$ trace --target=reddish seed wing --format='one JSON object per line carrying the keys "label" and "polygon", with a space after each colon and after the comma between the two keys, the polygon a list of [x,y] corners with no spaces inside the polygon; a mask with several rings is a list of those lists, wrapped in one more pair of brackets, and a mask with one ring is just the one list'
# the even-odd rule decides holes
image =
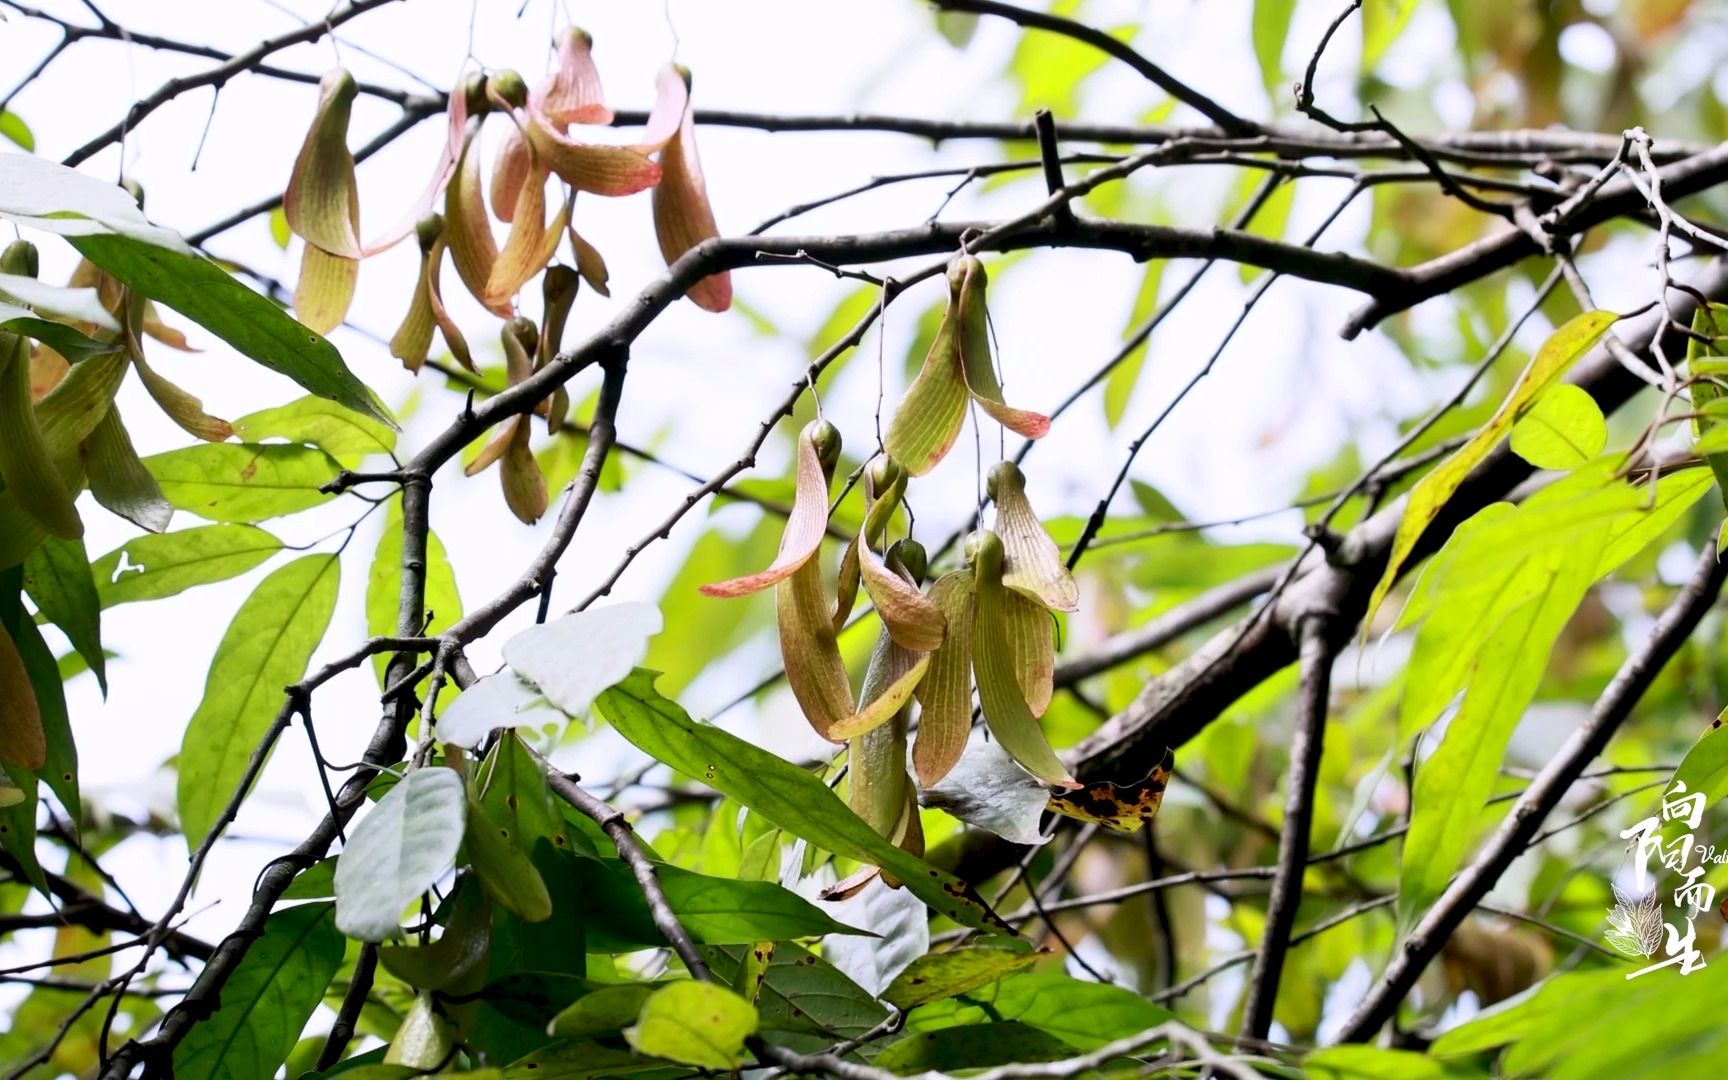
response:
{"label": "reddish seed wing", "polygon": [[956,259],[949,271],[951,284],[957,282],[960,329],[959,336],[962,369],[968,390],[980,406],[1002,425],[1027,438],[1036,439],[1047,434],[1050,424],[1048,417],[1038,413],[1011,407],[1004,402],[1002,389],[995,373],[991,356],[986,308],[986,275],[982,265],[974,256],[964,255]]}
{"label": "reddish seed wing", "polygon": [[599,74],[592,57],[592,39],[586,32],[575,27],[567,27],[558,37],[558,60],[555,72],[530,95],[529,106],[559,125],[581,124],[606,125],[613,121],[613,112],[606,104]]}
{"label": "reddish seed wing", "polygon": [[[653,206],[657,237],[662,254],[668,265],[704,241],[720,235],[708,197],[698,155],[691,111],[686,107],[677,135],[666,144],[660,159],[663,175],[653,192]],[[732,290],[729,271],[703,277],[685,294],[701,308],[714,312],[726,311],[732,303]],[[668,69],[660,79],[684,79],[684,75],[675,69]]]}
{"label": "reddish seed wing", "polygon": [[[751,594],[786,580],[815,555],[826,529],[828,482],[816,447],[813,423],[800,434],[797,450],[794,507],[788,517],[776,560],[764,571],[727,581],[701,586],[700,593],[715,597],[737,597]],[[829,622],[829,611],[823,610],[823,622]]]}

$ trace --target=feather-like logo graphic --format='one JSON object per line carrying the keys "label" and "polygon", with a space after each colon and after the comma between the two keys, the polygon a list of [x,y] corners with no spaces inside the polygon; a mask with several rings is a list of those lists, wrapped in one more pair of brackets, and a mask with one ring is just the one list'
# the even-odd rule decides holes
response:
{"label": "feather-like logo graphic", "polygon": [[1608,944],[1627,956],[1648,958],[1655,954],[1662,941],[1664,928],[1660,904],[1654,891],[1634,899],[1616,883],[1612,889],[1617,902],[1608,915],[1609,929],[1604,936]]}

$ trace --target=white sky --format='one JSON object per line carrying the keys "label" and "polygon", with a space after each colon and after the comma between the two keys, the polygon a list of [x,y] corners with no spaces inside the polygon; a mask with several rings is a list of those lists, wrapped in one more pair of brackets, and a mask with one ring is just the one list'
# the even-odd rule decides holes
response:
{"label": "white sky", "polygon": [[[931,31],[925,6],[911,2],[607,4],[570,1],[571,17],[590,32],[612,105],[645,108],[677,27],[678,59],[694,71],[697,106],[786,113],[880,112],[980,119],[1012,116],[1019,94],[1000,77],[1018,32],[987,22],[964,53]],[[1133,475],[1156,484],[1194,519],[1250,513],[1285,503],[1341,438],[1357,432],[1369,452],[1388,444],[1392,419],[1452,381],[1425,382],[1376,334],[1346,345],[1334,332],[1359,297],[1297,282],[1281,282],[1260,306],[1214,373],[1142,452]],[[645,334],[634,351],[620,434],[704,476],[732,460],[810,357],[800,345],[852,287],[812,268],[735,271],[737,297],[788,332],[783,340],[758,336],[743,315],[714,316],[680,303]],[[164,767],[201,695],[206,666],[231,614],[267,570],[164,601],[105,612],[104,641],[117,651],[107,704],[87,676],[68,686],[88,797],[127,814],[172,808],[173,773]],[[222,90],[212,118],[210,91],[191,92],[153,115],[125,142],[125,171],[144,185],[152,218],[189,233],[284,185],[315,100],[315,88],[246,76]],[[1012,402],[1048,411],[1117,347],[1141,271],[1117,253],[1042,254],[1018,267],[990,297]],[[896,134],[799,135],[702,128],[702,158],[723,232],[743,232],[784,206],[847,188],[875,174],[989,160],[988,143],[928,144]],[[1145,374],[1121,429],[1107,431],[1097,394],[1064,418],[1027,464],[1031,497],[1045,513],[1086,511],[1107,486],[1126,446],[1210,352],[1245,294],[1234,268],[1221,266],[1154,338]],[[342,40],[398,61],[441,87],[453,80],[470,49],[485,64],[540,75],[555,14],[550,0],[486,0],[422,0],[386,7],[342,28]],[[40,154],[56,159],[118,119],[132,100],[208,61],[94,42],[80,45],[10,106],[34,127]],[[1086,15],[1101,26],[1141,22],[1137,44],[1173,72],[1250,116],[1268,112],[1247,37],[1249,2],[1092,3]],[[323,809],[302,736],[290,732],[233,831],[193,897],[191,931],[215,940],[239,916],[258,866],[301,837]],[[466,482],[454,466],[438,475],[432,522],[452,554],[465,603],[475,606],[507,585],[547,534],[508,516],[493,473]],[[570,604],[690,486],[666,472],[641,466],[624,496],[600,496],[560,569],[559,607]],[[623,200],[582,199],[577,224],[611,264],[612,300],[583,290],[568,341],[609,319],[661,270],[646,195]],[[125,26],[237,50],[293,27],[298,19],[264,0],[107,0],[102,7]],[[202,354],[151,353],[163,371],[229,419],[300,393],[183,321]],[[433,120],[361,168],[363,234],[381,229],[423,185],[443,131]],[[777,228],[780,233],[869,231],[920,222],[937,207],[949,180],[895,186]],[[330,760],[354,760],[377,719],[376,689],[364,669],[319,692],[314,714]],[[137,838],[103,858],[148,915],[161,910],[185,865],[183,841]],[[410,242],[364,266],[354,323],[387,339],[404,309],[416,255]],[[872,333],[861,356],[822,399],[854,448],[872,441],[877,339]],[[351,649],[364,635],[362,596],[377,518],[346,553],[340,606],[315,663]],[[917,494],[922,535],[939,539],[966,513],[974,481],[966,448]],[[1093,80],[1081,100],[1088,120],[1133,123],[1160,99],[1132,73],[1112,70]],[[614,596],[655,600],[704,518],[699,510],[626,574]],[[415,383],[373,340],[346,328],[331,335],[351,366],[395,405]],[[292,282],[296,253],[277,250],[262,217],[211,241],[211,250]],[[684,697],[698,717],[768,671],[775,649],[765,641]],[[413,85],[356,49],[323,44],[281,52],[272,62],[318,73],[340,59],[363,80]],[[1207,227],[1235,178],[1211,172],[1165,188],[1182,224]],[[142,453],[187,445],[131,380],[119,400]],[[7,24],[0,83],[10,84],[54,39],[50,28],[18,18]],[[886,342],[889,402],[895,397],[912,320],[937,295],[927,289],[890,308]],[[435,377],[401,443],[411,451],[449,420],[462,404]],[[1019,213],[1042,189],[1025,186],[955,200],[952,219]],[[348,523],[360,507],[348,499],[269,529],[301,543]],[[92,558],[126,541],[132,528],[91,504],[86,509]],[[802,728],[783,694],[766,705],[777,751],[795,753]],[[1299,193],[1291,234],[1305,232],[1338,194],[1317,185]],[[354,146],[394,118],[394,107],[362,98],[355,109]],[[497,327],[464,295],[454,308],[472,343],[492,343]],[[1329,5],[1303,4],[1290,55],[1305,54]],[[532,615],[531,606],[471,652],[477,669],[495,664],[497,644]],[[1353,246],[1367,225],[1363,199],[1322,247]],[[1262,523],[1252,535],[1295,541],[1301,521],[1293,514]],[[581,744],[565,757],[593,777],[612,752]],[[46,278],[69,271],[68,248],[43,238]],[[83,168],[113,179],[123,158],[111,148]],[[774,440],[762,475],[778,475],[788,444]],[[1165,273],[1166,292],[1186,277],[1191,263]],[[73,0],[43,0],[51,9],[80,17]],[[754,512],[730,508],[725,514],[744,527]],[[293,10],[316,18],[322,5],[300,2]],[[765,719],[739,709],[728,724]],[[1072,637],[1096,637],[1081,617]]]}

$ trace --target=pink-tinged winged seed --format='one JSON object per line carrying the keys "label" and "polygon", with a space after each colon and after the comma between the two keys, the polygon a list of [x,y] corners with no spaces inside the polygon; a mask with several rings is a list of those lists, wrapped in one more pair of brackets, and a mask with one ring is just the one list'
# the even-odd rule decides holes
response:
{"label": "pink-tinged winged seed", "polygon": [[328,253],[356,260],[363,254],[358,235],[358,199],[353,157],[346,143],[352,103],[358,88],[348,72],[338,69],[326,74],[320,84],[319,100],[310,129],[296,159],[283,200],[283,212],[292,232]]}
{"label": "pink-tinged winged seed", "polygon": [[[702,586],[699,591],[704,595],[715,597],[738,597],[751,594],[786,580],[815,556],[826,530],[828,483],[813,435],[815,425],[810,425],[800,434],[797,447],[794,506],[788,518],[776,559],[763,571],[722,582]],[[824,622],[828,621],[828,612],[824,610]]]}

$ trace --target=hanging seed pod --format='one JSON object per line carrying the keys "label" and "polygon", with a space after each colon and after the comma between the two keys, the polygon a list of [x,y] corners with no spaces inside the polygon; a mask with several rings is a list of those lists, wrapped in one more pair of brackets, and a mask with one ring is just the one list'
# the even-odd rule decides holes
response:
{"label": "hanging seed pod", "polygon": [[478,371],[464,336],[447,311],[442,300],[440,279],[443,257],[448,245],[444,219],[439,215],[433,214],[423,221],[422,243],[427,230],[434,234],[430,250],[425,257],[423,281],[432,317],[452,354],[470,372]]}
{"label": "hanging seed pod", "polygon": [[428,358],[436,324],[430,296],[430,282],[433,252],[441,250],[438,246],[444,222],[438,214],[425,216],[417,225],[416,230],[421,256],[419,272],[416,277],[408,311],[390,342],[391,355],[402,361],[405,368],[417,372]]}
{"label": "hanging seed pod", "polygon": [[[501,462],[501,481],[506,501],[515,516],[526,524],[532,524],[544,515],[550,502],[543,474],[530,448],[531,425],[529,415],[517,415],[505,422],[487,445],[465,470],[465,475],[474,476],[496,462]],[[504,351],[509,385],[516,386],[532,374],[532,357],[537,347],[538,331],[532,322],[522,317],[511,317],[501,330],[501,343]]]}
{"label": "hanging seed pod", "polygon": [[[932,658],[929,651],[911,648],[901,643],[885,616],[877,650],[882,656],[872,658],[858,712],[832,728],[832,737],[848,739],[862,735],[901,717],[910,704],[918,686],[927,674]],[[923,595],[915,584],[926,563],[922,547],[915,541],[903,540],[890,549],[889,565],[882,565],[882,574],[894,577],[902,594],[916,597],[939,617],[941,613]],[[911,572],[917,566],[919,574]]]}
{"label": "hanging seed pod", "polygon": [[680,78],[663,78],[641,142],[633,146],[585,143],[565,135],[568,121],[549,110],[552,106],[546,99],[528,100],[525,108],[518,106],[511,109],[525,140],[540,162],[574,189],[609,196],[629,195],[659,183],[663,171],[649,157],[661,150],[678,131],[687,103],[687,90]]}
{"label": "hanging seed pod", "polygon": [[917,690],[921,713],[912,759],[920,786],[930,788],[946,776],[960,758],[966,746],[972,722],[972,698],[973,580],[970,571],[956,570],[936,580],[928,596],[945,617],[947,632],[944,642],[932,655],[931,664]]}
{"label": "hanging seed pod", "polygon": [[969,400],[973,401],[1003,425],[1028,438],[1041,438],[1050,428],[1047,416],[1005,405],[990,350],[985,298],[987,278],[982,264],[975,256],[964,254],[951,261],[947,271],[948,299],[942,320],[920,372],[898,407],[885,440],[887,451],[900,460],[911,474],[920,477],[932,469],[950,451],[962,428]]}
{"label": "hanging seed pod", "polygon": [[965,544],[965,558],[973,573],[975,597],[973,629],[973,656],[974,674],[986,722],[1002,749],[1030,773],[1051,786],[1070,788],[1078,786],[1046,741],[1022,687],[1019,668],[1028,658],[1014,629],[1014,616],[1008,608],[1018,596],[1002,584],[1003,544],[993,531],[973,532]]}
{"label": "hanging seed pod", "polygon": [[826,529],[828,490],[842,444],[838,430],[820,419],[807,425],[797,439],[795,467],[795,496],[775,560],[761,572],[700,587],[701,594],[716,597],[741,597],[774,586],[781,649],[788,682],[808,722],[824,737],[853,713],[850,684],[838,647],[817,552]]}
{"label": "hanging seed pod", "polygon": [[549,173],[532,159],[514,209],[514,217],[504,246],[492,266],[482,300],[493,311],[511,304],[518,291],[550,262],[569,222],[573,202],[567,197],[549,225],[546,220],[545,191]]}
{"label": "hanging seed pod", "polygon": [[1062,560],[1059,549],[1038,518],[1025,495],[1025,476],[1012,461],[1003,461],[992,467],[988,475],[988,493],[996,508],[996,531],[1001,538],[1005,554],[1003,584],[1054,611],[1071,612],[1078,609],[1079,590],[1072,574]]}
{"label": "hanging seed pod", "polygon": [[350,73],[338,68],[325,75],[320,83],[319,98],[312,124],[298,154],[283,201],[283,211],[291,232],[330,255],[353,259],[362,257],[357,227],[358,196],[353,157],[346,144],[352,104],[358,88]]}
{"label": "hanging seed pod", "polygon": [[[892,843],[918,856],[923,854],[924,841],[919,817],[916,788],[906,770],[910,704],[907,699],[887,721],[849,740],[849,799],[852,810]],[[879,637],[864,682],[860,703],[862,707],[893,692],[893,687],[914,672],[922,673],[930,659],[903,648],[885,631]],[[888,570],[916,590],[928,564],[922,547],[913,541],[901,541],[890,550],[887,561]],[[891,888],[901,885],[892,875],[880,875]]]}
{"label": "hanging seed pod", "polygon": [[814,558],[825,530],[828,486],[840,451],[840,434],[828,423],[819,420],[806,427],[799,440],[796,497],[775,563],[758,575],[702,590],[709,595],[741,595],[773,584],[776,589],[776,609],[782,656],[789,683],[806,719],[821,736],[833,739],[832,729],[852,715],[851,689],[831,622],[820,561]]}
{"label": "hanging seed pod", "polygon": [[828,511],[827,499],[832,470],[840,452],[839,432],[824,421],[812,421],[800,434],[797,445],[794,504],[784,530],[776,559],[763,571],[727,581],[702,586],[699,591],[704,595],[716,597],[737,597],[751,594],[787,579],[815,554],[826,531]]}
{"label": "hanging seed pod", "polygon": [[866,508],[862,534],[851,539],[843,553],[837,585],[837,593],[833,622],[837,634],[849,618],[855,603],[861,577],[859,558],[860,544],[873,545],[879,542],[903,498],[907,480],[906,473],[892,457],[882,456],[872,461],[866,469],[864,476]]}
{"label": "hanging seed pod", "polygon": [[359,236],[359,205],[353,158],[346,141],[356,84],[348,72],[338,69],[324,76],[313,123],[298,154],[283,201],[284,216],[291,230],[305,241],[294,299],[295,315],[303,324],[322,334],[341,324],[352,301],[362,252]]}
{"label": "hanging seed pod", "polygon": [[[661,181],[654,187],[652,200],[657,239],[667,266],[701,243],[720,235],[705,186],[696,144],[692,111],[686,104],[677,133],[660,153]],[[686,296],[699,307],[712,312],[723,312],[732,305],[731,275],[724,271],[703,277],[686,291]],[[687,95],[692,84],[689,70],[675,65],[661,74],[660,78],[681,80]]]}
{"label": "hanging seed pod", "polygon": [[[507,318],[514,313],[512,307],[490,305],[486,299],[487,286],[499,257],[499,252],[483,200],[480,173],[480,140],[482,128],[476,124],[466,135],[453,177],[445,193],[445,220],[444,239],[460,278],[471,294],[495,314]],[[494,77],[490,83],[497,83],[500,77]]]}
{"label": "hanging seed pod", "polygon": [[[548,268],[542,276],[543,314],[535,363],[536,370],[542,369],[555,359],[560,348],[568,318],[574,304],[581,280],[577,272],[560,263]],[[546,412],[547,429],[555,434],[564,428],[568,415],[570,400],[567,388],[561,384],[552,394]]]}

